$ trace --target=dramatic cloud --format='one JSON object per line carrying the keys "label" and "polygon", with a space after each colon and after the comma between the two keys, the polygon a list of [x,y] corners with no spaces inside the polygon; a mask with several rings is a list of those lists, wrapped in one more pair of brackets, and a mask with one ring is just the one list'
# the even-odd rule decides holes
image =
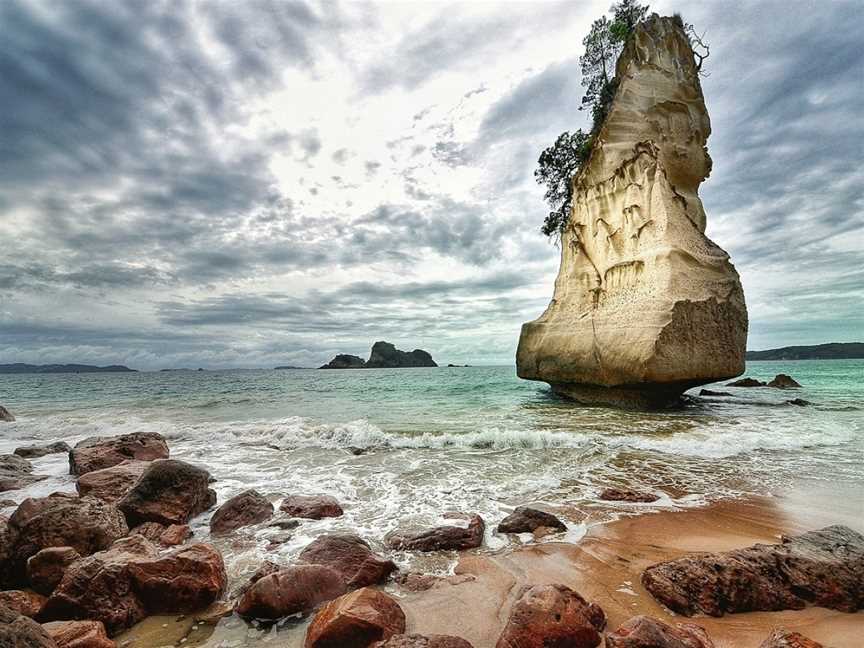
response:
{"label": "dramatic cloud", "polygon": [[[443,362],[512,363],[520,323],[541,313],[551,294],[559,252],[538,233],[546,208],[532,175],[537,156],[560,132],[586,126],[578,59],[591,20],[607,11],[610,0],[581,3],[334,4],[265,0],[242,2],[66,2],[7,0],[0,5],[0,316],[0,361],[126,363],[137,367],[318,365],[339,351],[364,354],[376,338],[430,350]],[[860,141],[864,142],[861,3],[751,2],[686,4],[664,0],[651,7],[664,14],[680,10],[712,43],[703,85],[715,132],[708,143],[715,167],[703,190],[711,237],[730,252],[742,275],[751,315],[750,348],[859,338],[864,326],[864,227]]]}

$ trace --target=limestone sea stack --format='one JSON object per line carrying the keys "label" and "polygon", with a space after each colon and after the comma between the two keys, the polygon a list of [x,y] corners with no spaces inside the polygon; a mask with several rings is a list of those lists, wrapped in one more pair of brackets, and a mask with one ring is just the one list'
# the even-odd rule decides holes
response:
{"label": "limestone sea stack", "polygon": [[561,239],[561,264],[550,306],[538,319],[523,325],[517,353],[517,372],[521,378],[548,382],[555,392],[579,401],[630,406],[662,406],[674,401],[690,387],[736,376],[743,372],[748,320],[741,283],[727,253],[705,236],[706,217],[697,190],[712,168],[705,144],[711,130],[692,50],[679,17],[660,17],[655,14],[636,27],[618,61],[616,72],[619,84],[610,109],[593,145],[591,156],[574,179],[573,209]]}

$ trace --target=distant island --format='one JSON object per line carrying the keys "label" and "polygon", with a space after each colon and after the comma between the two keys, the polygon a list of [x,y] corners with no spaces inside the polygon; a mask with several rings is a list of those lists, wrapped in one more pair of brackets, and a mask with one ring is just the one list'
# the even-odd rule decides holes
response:
{"label": "distant island", "polygon": [[278,366],[274,367],[274,370],[292,370],[309,369],[308,367],[304,367],[287,365],[285,366]]}
{"label": "distant island", "polygon": [[100,367],[91,365],[79,364],[59,364],[37,365],[18,363],[11,364],[0,364],[0,374],[13,374],[36,373],[42,374],[71,373],[106,373],[135,372],[136,370],[120,365],[113,365]]}
{"label": "distant island", "polygon": [[817,359],[864,359],[864,343],[830,343],[806,346],[794,346],[758,351],[746,351],[746,360],[794,360]]}
{"label": "distant island", "polygon": [[378,341],[373,344],[368,361],[357,356],[346,354],[338,354],[328,364],[324,365],[319,369],[353,369],[386,368],[433,367],[438,366],[427,351],[418,349],[408,352],[396,349],[393,344],[383,341]]}

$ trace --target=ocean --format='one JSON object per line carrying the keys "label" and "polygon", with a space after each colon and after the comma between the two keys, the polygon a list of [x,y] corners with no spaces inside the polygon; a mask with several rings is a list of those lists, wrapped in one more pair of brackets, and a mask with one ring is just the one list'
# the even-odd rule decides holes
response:
{"label": "ocean", "polygon": [[[447,511],[479,512],[488,523],[485,552],[506,546],[511,540],[494,532],[495,524],[517,505],[539,504],[556,513],[569,525],[567,533],[551,539],[577,541],[590,525],[651,510],[685,508],[748,494],[773,494],[800,479],[841,482],[864,495],[864,360],[750,362],[746,375],[766,380],[781,372],[790,374],[804,386],[795,390],[712,387],[732,394],[727,398],[694,396],[682,409],[650,413],[578,406],[554,397],[545,384],[518,380],[513,367],[424,368],[391,370],[253,370],[103,374],[0,375],[0,400],[19,420],[0,425],[0,454],[26,444],[63,440],[71,444],[87,436],[155,430],[167,438],[173,457],[202,465],[212,472],[220,502],[243,490],[254,487],[277,503],[282,494],[331,494],[344,503],[344,518],[304,522],[282,546],[267,548],[278,528],[241,529],[231,539],[213,539],[223,553],[235,583],[266,559],[288,561],[317,535],[331,530],[358,533],[383,552],[382,537],[396,527],[439,525]],[[35,460],[36,472],[52,476],[25,491],[4,492],[0,498],[16,500],[60,490],[75,491],[63,454]],[[650,490],[661,496],[655,504],[614,504],[597,499],[606,486]],[[402,567],[445,572],[453,566],[454,556],[392,555]],[[206,513],[193,522],[197,538],[209,539]],[[803,407],[786,403],[795,397],[813,402]]]}

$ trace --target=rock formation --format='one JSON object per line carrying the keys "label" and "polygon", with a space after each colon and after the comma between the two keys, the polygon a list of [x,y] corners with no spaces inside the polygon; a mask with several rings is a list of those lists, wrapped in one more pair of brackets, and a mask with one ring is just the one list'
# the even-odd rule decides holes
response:
{"label": "rock formation", "polygon": [[610,111],[594,142],[591,156],[574,180],[573,210],[561,239],[562,257],[553,297],[548,309],[536,320],[523,325],[517,353],[517,372],[521,378],[548,382],[556,393],[581,401],[641,406],[667,405],[689,388],[742,374],[748,321],[741,284],[727,253],[705,236],[706,217],[697,190],[712,168],[705,144],[711,130],[693,54],[679,18],[653,16],[637,26],[619,58],[616,73],[619,83]]}
{"label": "rock formation", "polygon": [[438,366],[427,351],[418,348],[408,352],[397,349],[393,344],[383,341],[374,342],[367,362],[357,356],[345,354],[340,354],[336,356],[327,364],[320,367],[322,369],[344,369],[432,367]]}

